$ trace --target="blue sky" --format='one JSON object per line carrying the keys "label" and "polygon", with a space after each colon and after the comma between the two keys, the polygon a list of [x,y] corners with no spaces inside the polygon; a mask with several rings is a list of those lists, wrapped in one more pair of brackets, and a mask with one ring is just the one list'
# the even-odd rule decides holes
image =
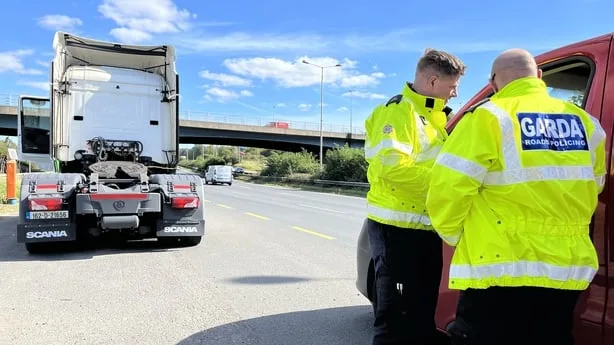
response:
{"label": "blue sky", "polygon": [[556,47],[613,31],[614,27],[609,24],[614,2],[603,0],[562,0],[553,8],[554,1],[518,1],[501,3],[473,1],[438,1],[439,10],[432,7],[433,2],[389,1],[385,3],[313,0],[309,2],[265,1],[124,0],[36,1],[10,1],[3,5],[3,19],[0,23],[0,31],[4,33],[0,50],[0,102],[4,101],[5,95],[22,93],[47,95],[48,63],[52,58],[52,41],[55,30],[63,30],[87,37],[125,43],[174,44],[178,53],[177,67],[181,77],[182,111],[190,111],[192,119],[197,119],[207,112],[264,122],[274,120],[319,122],[320,69],[300,63],[302,59],[325,65],[341,63],[343,67],[325,69],[324,102],[324,122],[349,126],[351,106],[353,126],[360,127],[375,105],[400,92],[405,81],[412,79],[415,63],[427,46],[456,53],[468,66],[467,74],[461,81],[459,97],[450,104],[457,109],[486,83],[493,58],[504,49],[521,46],[537,54]]}

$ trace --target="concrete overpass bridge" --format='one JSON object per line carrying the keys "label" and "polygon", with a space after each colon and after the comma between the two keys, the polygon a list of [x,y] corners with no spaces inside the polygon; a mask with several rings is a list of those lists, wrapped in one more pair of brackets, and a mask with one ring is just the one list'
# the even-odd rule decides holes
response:
{"label": "concrete overpass bridge", "polygon": [[[268,126],[272,119],[240,117],[202,112],[183,111],[180,115],[180,144],[210,144],[255,147],[289,151],[299,151],[303,148],[317,155],[319,151],[320,140],[319,123],[314,123],[298,121],[288,121],[278,120],[289,124],[289,128],[277,128]],[[347,144],[352,147],[363,147],[365,138],[364,130],[355,126],[351,132],[348,126],[323,124],[323,145],[326,150]],[[7,99],[6,97],[0,97],[0,135],[17,136],[17,95]]]}

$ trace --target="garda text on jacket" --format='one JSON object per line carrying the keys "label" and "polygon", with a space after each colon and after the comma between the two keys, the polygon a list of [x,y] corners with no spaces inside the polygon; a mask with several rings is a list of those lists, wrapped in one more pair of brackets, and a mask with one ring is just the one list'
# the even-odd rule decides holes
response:
{"label": "garda text on jacket", "polygon": [[517,117],[520,125],[521,133],[522,150],[550,150],[557,151],[588,150],[588,146],[586,132],[583,124],[579,116],[572,114],[523,113],[518,113]]}

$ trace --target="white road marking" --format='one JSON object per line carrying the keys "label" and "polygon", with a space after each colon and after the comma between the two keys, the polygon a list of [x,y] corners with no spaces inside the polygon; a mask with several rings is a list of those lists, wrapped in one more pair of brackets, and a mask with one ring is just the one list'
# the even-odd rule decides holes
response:
{"label": "white road marking", "polygon": [[344,212],[336,210],[325,208],[323,208],[315,206],[303,204],[299,204],[299,206],[311,208],[325,211],[337,213],[343,214]]}

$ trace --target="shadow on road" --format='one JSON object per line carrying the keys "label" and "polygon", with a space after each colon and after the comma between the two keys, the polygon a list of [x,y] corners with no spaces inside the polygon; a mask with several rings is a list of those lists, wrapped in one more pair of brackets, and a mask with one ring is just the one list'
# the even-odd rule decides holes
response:
{"label": "shadow on road", "polygon": [[242,284],[266,285],[271,284],[282,284],[295,283],[307,281],[312,280],[311,278],[295,277],[287,276],[247,276],[243,277],[239,277],[226,280],[231,283]]}
{"label": "shadow on road", "polygon": [[259,317],[218,326],[195,334],[181,341],[176,345],[194,345],[198,344],[207,345],[301,345],[366,345],[371,343],[373,315],[371,307],[366,305],[295,312]]}
{"label": "shadow on road", "polygon": [[155,240],[130,241],[110,240],[101,241],[93,245],[90,243],[86,244],[80,243],[51,243],[46,252],[39,254],[32,254],[28,253],[23,243],[18,243],[16,235],[16,225],[18,220],[18,216],[0,216],[0,262],[29,261],[52,261],[75,260],[84,260],[93,258],[95,256],[132,253],[162,251],[169,251],[173,249],[163,247]]}

